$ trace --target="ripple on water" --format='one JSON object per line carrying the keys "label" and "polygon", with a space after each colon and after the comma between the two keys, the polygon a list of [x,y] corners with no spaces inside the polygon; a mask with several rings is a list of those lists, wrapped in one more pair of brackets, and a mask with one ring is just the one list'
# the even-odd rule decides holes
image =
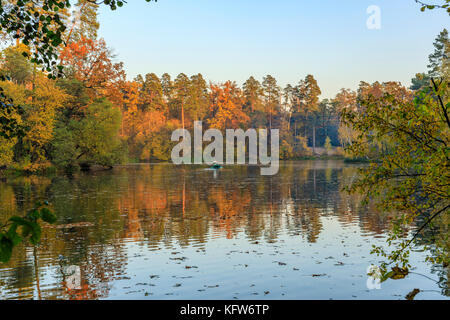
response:
{"label": "ripple on water", "polygon": [[[29,182],[20,178],[0,186],[1,209],[8,215],[23,214],[36,198],[49,197],[61,224],[91,223],[89,227],[74,226],[66,229],[44,228],[42,244],[36,249],[23,244],[15,251],[11,262],[0,267],[0,298],[89,299],[317,299],[358,299],[403,298],[414,286],[425,290],[417,298],[447,298],[434,280],[443,272],[423,262],[425,251],[413,250],[412,257],[418,275],[412,274],[403,281],[389,281],[383,284],[383,290],[368,290],[366,286],[366,267],[379,260],[370,254],[371,245],[385,243],[387,222],[372,206],[360,207],[358,198],[342,192],[342,187],[355,173],[355,167],[334,161],[282,162],[278,176],[262,177],[256,167],[230,167],[217,172],[217,176],[193,166],[177,167],[167,164],[135,165],[123,166],[112,171],[78,175],[71,180],[62,177],[49,181],[34,180],[33,189],[28,187]],[[70,289],[61,271],[61,264],[79,268],[80,282],[78,287]]]}

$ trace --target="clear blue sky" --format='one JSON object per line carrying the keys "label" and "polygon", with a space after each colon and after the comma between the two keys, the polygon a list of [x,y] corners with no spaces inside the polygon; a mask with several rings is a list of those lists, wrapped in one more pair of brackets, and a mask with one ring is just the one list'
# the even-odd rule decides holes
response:
{"label": "clear blue sky", "polygon": [[[100,34],[117,55],[117,59],[124,62],[128,77],[153,72],[160,76],[164,71],[175,77],[180,71],[189,75],[200,73],[208,80],[216,82],[234,79],[240,86],[251,74],[260,80],[265,74],[272,74],[282,87],[288,83],[295,84],[309,73],[315,76],[322,90],[322,98],[332,98],[341,87],[356,89],[360,81],[400,81],[408,86],[414,74],[425,70],[428,56],[432,51],[434,38],[444,27],[449,28],[449,17],[443,10],[422,12],[413,0],[234,0],[164,0],[148,3],[143,0],[129,0],[127,4],[113,13],[104,7],[100,12]],[[378,5],[381,10],[381,30],[370,30],[365,26],[369,15],[366,11],[370,5]]]}

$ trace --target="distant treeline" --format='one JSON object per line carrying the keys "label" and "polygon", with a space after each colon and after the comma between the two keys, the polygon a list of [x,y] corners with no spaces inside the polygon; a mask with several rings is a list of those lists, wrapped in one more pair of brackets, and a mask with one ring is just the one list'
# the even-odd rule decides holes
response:
{"label": "distant treeline", "polygon": [[204,128],[231,129],[263,128],[280,130],[280,155],[282,159],[291,159],[313,155],[316,147],[343,147],[351,143],[356,132],[340,123],[339,113],[342,108],[360,108],[358,100],[369,95],[381,95],[385,92],[408,95],[409,90],[395,82],[370,84],[362,82],[357,92],[344,89],[332,100],[319,100],[321,92],[317,80],[310,74],[296,85],[287,85],[283,90],[278,86],[275,78],[267,74],[260,82],[251,76],[241,87],[230,81],[218,84],[206,82],[201,74],[189,76],[181,73],[173,80],[167,73],[159,77],[153,73],[137,77],[132,81],[127,81],[121,63],[114,63],[112,55],[104,41],[82,37],[77,41],[69,44],[60,55],[66,67],[64,79],[50,80],[21,54],[29,48],[21,44],[5,49],[2,53],[1,72],[8,75],[9,80],[1,83],[4,93],[22,108],[16,113],[6,115],[15,118],[25,129],[25,136],[12,139],[0,138],[0,165],[14,166],[24,170],[35,171],[55,165],[69,169],[81,166],[86,168],[95,164],[109,166],[127,161],[169,160],[174,143],[170,141],[171,131],[183,127],[192,131],[194,121],[202,119]]}
{"label": "distant treeline", "polygon": [[[297,83],[281,88],[273,76],[267,75],[260,81],[251,77],[241,85],[231,81],[220,83],[207,83],[201,74],[189,76],[183,73],[173,79],[166,73],[159,77],[153,73],[138,76],[132,81],[128,81],[122,63],[115,62],[113,54],[103,39],[97,39],[98,24],[95,4],[85,3],[79,13],[86,16],[68,32],[68,41],[59,54],[60,61],[64,68],[64,76],[55,80],[48,79],[47,75],[23,55],[29,52],[29,47],[19,42],[1,51],[0,73],[8,78],[0,83],[4,94],[13,100],[13,104],[22,106],[11,114],[0,108],[1,117],[14,119],[23,128],[24,134],[11,138],[0,137],[0,166],[8,166],[29,171],[41,170],[54,165],[65,169],[88,168],[95,164],[107,166],[130,161],[169,160],[173,143],[170,139],[172,131],[179,128],[193,129],[193,121],[202,120],[204,129],[213,128],[221,129],[276,128],[280,129],[280,155],[283,160],[312,156],[317,146],[329,150],[334,147],[333,154],[343,154],[342,148],[352,143],[357,132],[341,123],[340,114],[346,108],[363,111],[360,101],[370,95],[380,96],[386,93],[412,97],[410,90],[395,82],[369,84],[362,81],[357,91],[342,89],[334,99],[320,100],[321,90],[313,75],[308,75]],[[413,81],[413,86],[419,88],[428,81],[428,74],[420,74]],[[448,41],[448,34],[445,29],[440,35],[441,41]]]}

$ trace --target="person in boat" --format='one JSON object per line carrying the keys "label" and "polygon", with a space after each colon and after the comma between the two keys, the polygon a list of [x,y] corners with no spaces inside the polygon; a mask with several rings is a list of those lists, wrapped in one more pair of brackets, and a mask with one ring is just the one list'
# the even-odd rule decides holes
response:
{"label": "person in boat", "polygon": [[210,167],[213,169],[220,169],[223,167],[215,161],[214,161],[212,166]]}

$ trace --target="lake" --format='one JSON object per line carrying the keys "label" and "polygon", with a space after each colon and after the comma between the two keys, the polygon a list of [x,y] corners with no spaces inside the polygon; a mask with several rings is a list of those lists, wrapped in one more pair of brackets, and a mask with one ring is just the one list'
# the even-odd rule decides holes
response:
{"label": "lake", "polygon": [[251,166],[229,166],[217,171],[198,166],[176,166],[169,164],[142,164],[117,167],[112,170],[77,174],[72,177],[25,177],[9,178],[0,183],[0,213],[2,222],[12,215],[23,215],[38,200],[48,200],[58,217],[57,225],[44,227],[41,243],[38,247],[22,244],[17,247],[10,262],[0,265],[0,299],[402,299],[415,288],[422,290],[415,299],[449,299],[448,270],[424,262],[426,252],[420,247],[415,247],[410,258],[414,267],[405,279],[382,282],[378,289],[370,285],[367,270],[371,264],[379,264],[380,258],[370,253],[371,247],[385,242],[390,216],[377,210],[373,205],[360,206],[361,196],[347,194],[341,189],[356,177],[358,166],[335,160],[280,162],[280,172],[274,176],[261,176],[259,168]]}

